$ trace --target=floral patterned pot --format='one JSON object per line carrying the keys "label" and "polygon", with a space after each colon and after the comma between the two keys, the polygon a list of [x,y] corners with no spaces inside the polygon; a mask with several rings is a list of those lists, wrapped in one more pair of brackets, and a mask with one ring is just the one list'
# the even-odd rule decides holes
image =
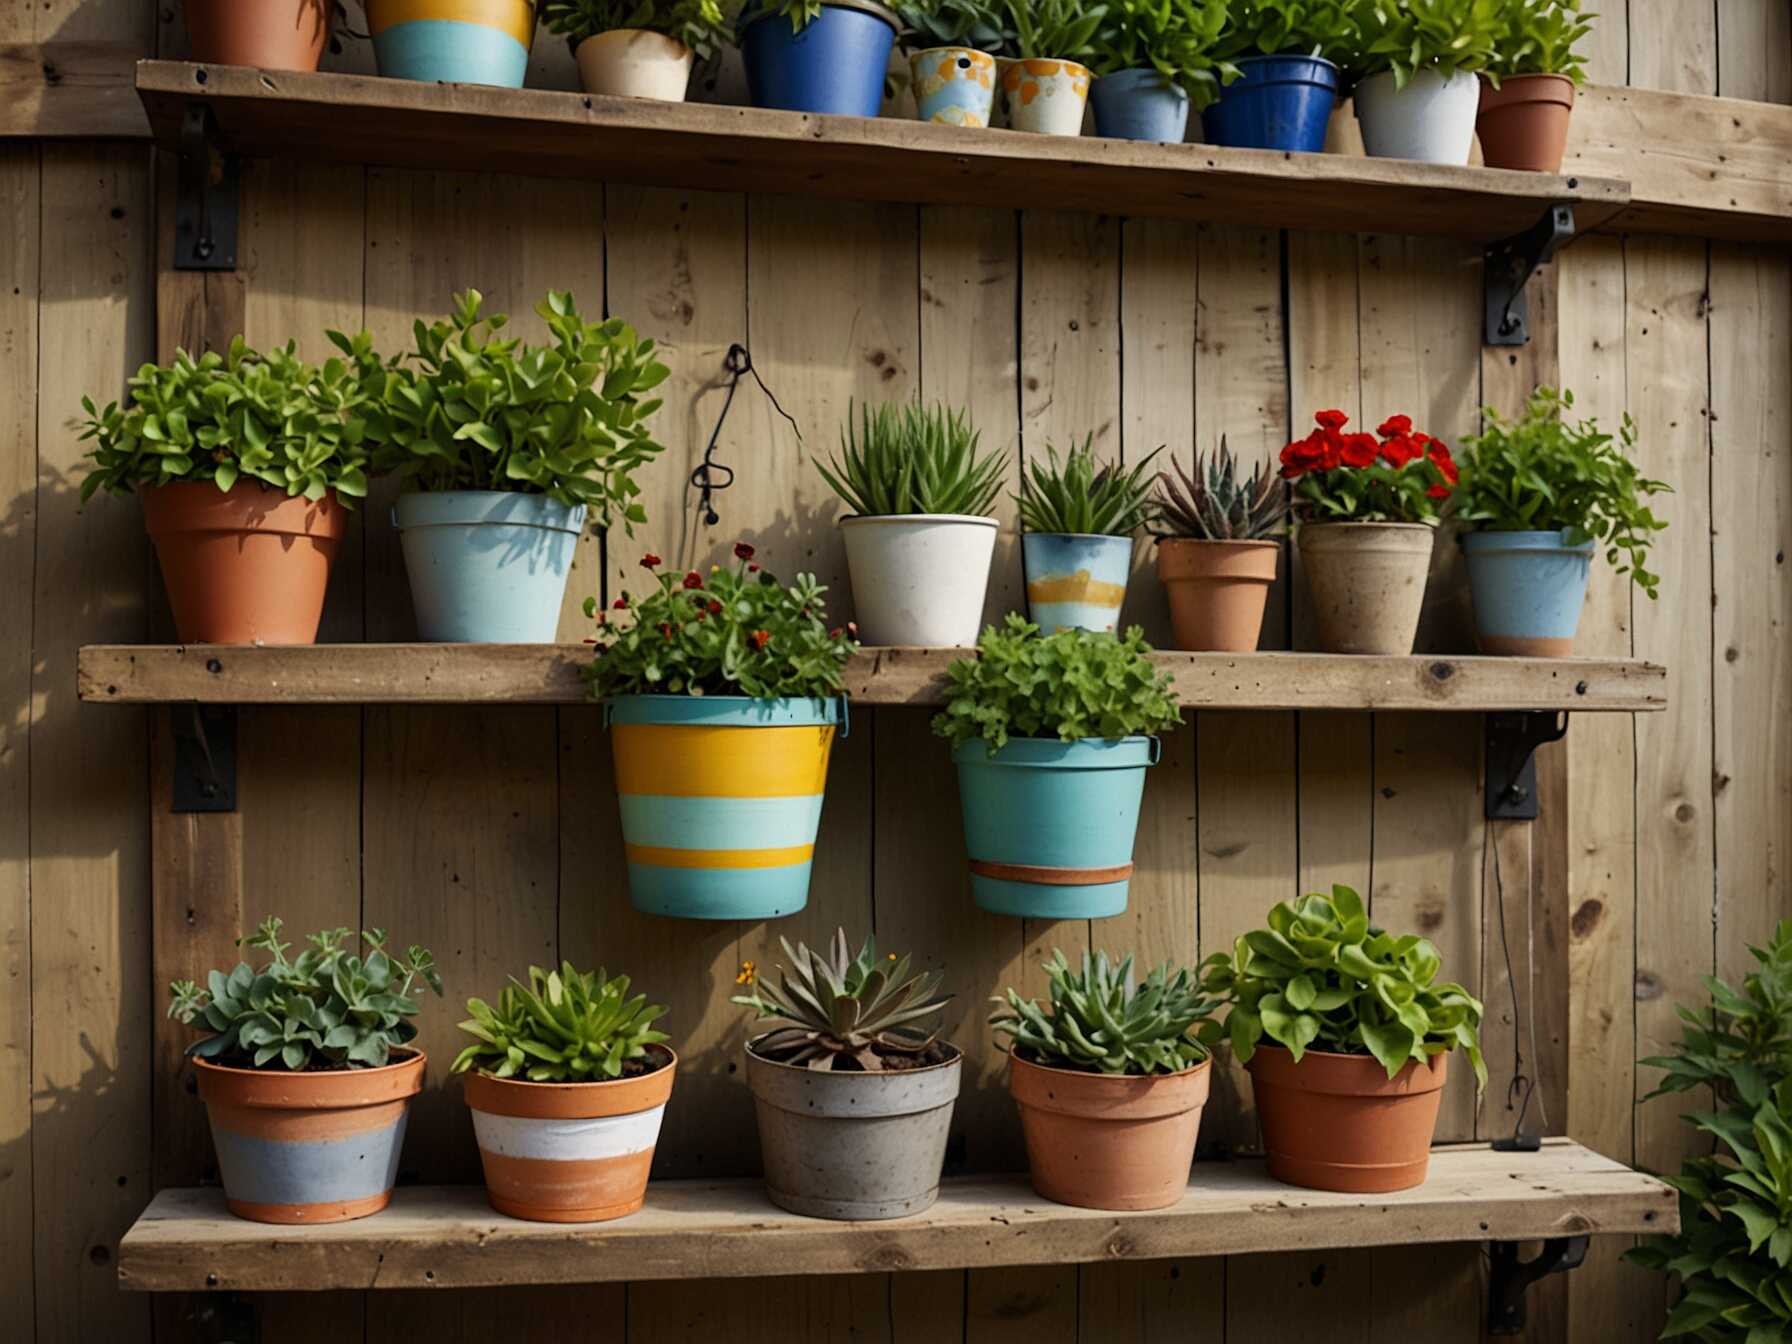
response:
{"label": "floral patterned pot", "polygon": [[963,47],[929,48],[909,56],[918,119],[945,124],[975,127],[989,126],[995,87],[995,58],[986,53]]}
{"label": "floral patterned pot", "polygon": [[1008,59],[999,63],[1009,125],[1014,130],[1073,136],[1080,135],[1092,74],[1086,67],[1074,61],[1051,59]]}

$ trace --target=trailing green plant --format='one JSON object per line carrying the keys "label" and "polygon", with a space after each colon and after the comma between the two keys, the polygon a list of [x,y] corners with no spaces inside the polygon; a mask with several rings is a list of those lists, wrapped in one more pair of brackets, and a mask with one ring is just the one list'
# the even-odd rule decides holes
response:
{"label": "trailing green plant", "polygon": [[1301,55],[1323,58],[1341,67],[1349,67],[1359,42],[1354,0],[1229,0],[1227,19],[1214,44],[1213,58],[1227,63],[1254,56]]}
{"label": "trailing green plant", "polygon": [[1490,65],[1504,27],[1504,10],[1509,0],[1357,0],[1354,15],[1357,32],[1351,74],[1356,79],[1391,70],[1396,88],[1403,88],[1416,72],[1426,69],[1446,78],[1459,72],[1476,72]]}
{"label": "trailing green plant", "polygon": [[1560,74],[1578,84],[1584,83],[1586,55],[1574,49],[1592,30],[1592,21],[1598,14],[1581,12],[1581,0],[1504,0],[1500,29],[1485,74],[1496,87],[1503,76],[1531,74]]}
{"label": "trailing green plant", "polygon": [[1488,531],[1561,531],[1570,545],[1597,540],[1619,575],[1627,573],[1651,599],[1656,597],[1660,578],[1644,565],[1655,534],[1668,526],[1652,512],[1645,499],[1672,490],[1665,482],[1645,477],[1632,459],[1636,438],[1635,423],[1625,413],[1616,436],[1602,431],[1594,418],[1569,423],[1564,417],[1574,405],[1572,392],[1541,386],[1535,389],[1518,419],[1508,420],[1490,408],[1483,409],[1484,430],[1465,438],[1466,454],[1451,498],[1457,519]]}
{"label": "trailing green plant", "polygon": [[944,975],[938,971],[910,973],[910,957],[892,953],[880,961],[874,939],[868,936],[856,955],[850,955],[844,928],[837,929],[827,953],[779,938],[786,960],[776,984],[758,975],[753,963],[744,963],[737,981],[750,987],[731,1001],[754,1010],[754,1020],[784,1022],[753,1042],[753,1051],[762,1058],[815,1070],[879,1072],[913,1065],[934,1048],[939,1032],[938,1015],[951,996],[937,994]]}
{"label": "trailing green plant", "polygon": [[1080,973],[1071,967],[1061,950],[1042,963],[1048,978],[1048,1000],[1043,1006],[1010,988],[992,1000],[997,1008],[988,1021],[998,1034],[1010,1037],[1010,1049],[1021,1049],[1030,1063],[1082,1072],[1137,1075],[1170,1074],[1190,1068],[1210,1056],[1209,1048],[1190,1031],[1208,1021],[1216,1004],[1200,996],[1197,980],[1188,970],[1165,963],[1150,971],[1143,985],[1136,985],[1131,954],[1116,962],[1105,952],[1083,953]]}
{"label": "trailing green plant", "polygon": [[1078,0],[1002,0],[1007,16],[1005,27],[1013,33],[1013,40],[1000,55],[1028,59],[1050,59],[1079,61],[1094,54],[1094,37],[1107,12],[1107,4],[1085,6]]}
{"label": "trailing green plant", "polygon": [[1228,0],[1107,0],[1107,12],[1094,37],[1094,56],[1090,64],[1097,76],[1135,69],[1153,69],[1168,83],[1180,87],[1189,97],[1191,109],[1198,111],[1212,103],[1222,84],[1238,77],[1237,67],[1215,54],[1215,47],[1228,15]]}
{"label": "trailing green plant", "polygon": [[747,0],[741,11],[745,15],[760,12],[788,19],[793,32],[799,32],[820,15],[825,5],[824,0]]}
{"label": "trailing green plant", "polygon": [[993,54],[1006,49],[1015,39],[1008,21],[1004,0],[910,0],[893,6],[908,30],[903,43],[910,50],[957,46]]}
{"label": "trailing green plant", "polygon": [[1159,472],[1153,534],[1161,538],[1183,538],[1218,541],[1262,539],[1280,534],[1290,510],[1280,477],[1263,462],[1257,463],[1246,480],[1239,481],[1239,465],[1222,436],[1218,451],[1211,458],[1196,449],[1192,476],[1172,458],[1171,471]]}
{"label": "trailing green plant", "polygon": [[205,352],[197,359],[178,349],[170,365],[143,364],[129,381],[129,405],[111,402],[101,412],[87,396],[81,400],[87,416],[80,439],[91,444],[91,466],[80,491],[84,502],[101,488],[117,494],[179,482],[210,481],[226,492],[243,478],[314,501],[332,491],[345,506],[367,492],[363,374],[379,372],[368,333],[341,340],[346,359],[333,357],[316,367],[298,358],[294,344],[259,354],[236,336],[225,353]]}
{"label": "trailing green plant", "polygon": [[363,931],[364,956],[350,950],[351,929],[335,928],[308,935],[310,946],[293,959],[285,955],[291,944],[280,942],[281,919],[264,919],[254,935],[237,943],[269,953],[267,962],[258,968],[241,961],[231,972],[210,971],[205,989],[188,979],[171,984],[168,1017],[209,1032],[185,1053],[228,1067],[277,1068],[293,1071],[385,1066],[392,1050],[413,1041],[418,1031],[410,1020],[420,1010],[411,990],[419,984],[441,994],[441,979],[429,950],[413,944],[402,958],[387,952],[384,929]]}
{"label": "trailing green plant", "polygon": [[995,751],[1005,745],[1010,735],[1071,741],[1093,738],[1113,739],[1168,731],[1181,721],[1168,674],[1156,671],[1140,627],[1133,626],[1120,636],[1074,628],[1043,636],[1038,626],[1010,612],[1001,630],[986,627],[973,657],[956,660],[947,668],[950,686],[944,710],[932,719],[932,731],[955,746],[980,737]]}
{"label": "trailing green plant", "polygon": [[1160,450],[1154,450],[1129,470],[1114,464],[1098,464],[1092,450],[1092,433],[1068,451],[1061,463],[1056,449],[1047,443],[1045,461],[1031,460],[1021,474],[1021,491],[1015,498],[1024,528],[1033,534],[1130,536],[1153,517],[1150,464]]}
{"label": "trailing green plant", "polygon": [[1266,926],[1237,938],[1232,953],[1216,953],[1202,964],[1201,989],[1229,1004],[1224,1030],[1240,1063],[1248,1062],[1264,1039],[1288,1049],[1297,1063],[1307,1050],[1373,1056],[1393,1079],[1405,1066],[1460,1047],[1484,1088],[1487,1074],[1478,1035],[1483,1005],[1455,982],[1436,983],[1442,961],[1432,943],[1417,935],[1396,936],[1372,926],[1358,893],[1336,884],[1329,895],[1314,893],[1272,907]]}
{"label": "trailing green plant", "polygon": [[[502,989],[496,1008],[478,997],[467,1000],[469,1019],[459,1024],[460,1030],[475,1039],[456,1056],[450,1071],[457,1074],[476,1069],[502,1079],[521,1078],[534,1082],[593,1082],[621,1078],[630,1062],[647,1060],[649,1048],[669,1038],[651,1025],[668,1010],[662,1005],[649,1004],[644,994],[629,997],[630,979],[624,975],[609,977],[604,969],[582,974],[564,960],[558,972],[531,965],[527,986],[514,978]],[[651,1064],[636,1072],[653,1071]]]}
{"label": "trailing green plant", "polygon": [[651,31],[671,37],[689,47],[698,60],[707,60],[730,41],[731,28],[719,0],[542,0],[539,16],[550,32],[567,39],[569,46],[575,48],[588,37],[616,30],[635,29]]}
{"label": "trailing green plant", "polygon": [[[484,316],[478,290],[455,296],[456,311],[433,324],[414,322],[415,350],[390,360],[372,383],[376,393],[368,407],[368,430],[376,468],[421,491],[488,490],[545,494],[565,505],[585,505],[599,527],[621,520],[627,530],[645,518],[634,473],[664,451],[650,436],[646,425],[662,403],[640,398],[667,377],[668,369],[653,359],[654,346],[620,318],[585,323],[569,293],[551,291],[535,310],[548,325],[554,341],[542,347],[496,336],[509,320],[502,314]],[[331,339],[348,351],[348,339],[332,332]]]}
{"label": "trailing green plant", "polygon": [[962,411],[907,402],[857,406],[849,408],[838,454],[825,463],[818,460],[815,466],[829,487],[860,517],[927,514],[988,515],[1001,485],[1007,462],[999,451],[978,455],[979,435]]}

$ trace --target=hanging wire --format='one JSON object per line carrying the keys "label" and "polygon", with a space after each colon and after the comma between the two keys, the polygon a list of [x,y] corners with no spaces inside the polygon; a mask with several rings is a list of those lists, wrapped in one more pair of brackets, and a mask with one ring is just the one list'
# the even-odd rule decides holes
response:
{"label": "hanging wire", "polygon": [[700,492],[699,505],[705,525],[714,527],[720,520],[713,501],[715,493],[730,487],[735,480],[735,470],[730,466],[715,460],[720,435],[741,379],[749,374],[777,412],[790,424],[800,445],[802,441],[800,427],[760,378],[747,348],[738,343],[731,343],[723,362],[723,368],[730,376],[724,403],[704,452],[702,462],[690,475],[690,485]]}

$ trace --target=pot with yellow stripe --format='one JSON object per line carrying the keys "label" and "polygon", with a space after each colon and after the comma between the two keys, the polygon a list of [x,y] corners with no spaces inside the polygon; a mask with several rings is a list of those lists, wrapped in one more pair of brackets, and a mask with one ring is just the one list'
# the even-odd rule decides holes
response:
{"label": "pot with yellow stripe", "polygon": [[480,84],[514,88],[523,86],[537,15],[533,0],[366,0],[365,11],[380,73],[385,77]]}
{"label": "pot with yellow stripe", "polygon": [[829,757],[837,726],[845,734],[844,702],[809,698],[758,699],[738,696],[624,695],[607,702],[632,902],[649,914],[717,920],[757,920],[790,915],[805,906]]}

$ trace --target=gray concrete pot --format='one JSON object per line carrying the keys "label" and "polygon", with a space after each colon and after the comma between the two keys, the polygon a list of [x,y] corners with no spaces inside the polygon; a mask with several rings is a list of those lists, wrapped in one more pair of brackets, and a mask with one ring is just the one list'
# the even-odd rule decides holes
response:
{"label": "gray concrete pot", "polygon": [[960,1086],[962,1056],[925,1068],[886,1073],[816,1071],[761,1059],[753,1050],[755,1037],[746,1050],[747,1080],[754,1097],[768,1197],[781,1208],[806,1216],[843,1220],[872,1220],[902,1217],[926,1210],[936,1199],[953,1106]]}

